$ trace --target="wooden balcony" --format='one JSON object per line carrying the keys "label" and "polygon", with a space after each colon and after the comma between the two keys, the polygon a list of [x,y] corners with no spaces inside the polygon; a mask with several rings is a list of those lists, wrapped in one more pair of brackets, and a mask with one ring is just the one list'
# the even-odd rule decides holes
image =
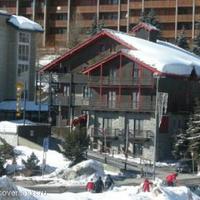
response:
{"label": "wooden balcony", "polygon": [[79,20],[78,23],[80,26],[81,27],[85,28],[86,27],[91,27],[91,26],[93,22],[93,20]]}
{"label": "wooden balcony", "polygon": [[100,12],[117,12],[118,10],[118,5],[100,5]]}
{"label": "wooden balcony", "polygon": [[53,94],[52,97],[52,105],[57,106],[61,105],[59,106],[65,106],[69,105],[69,103],[70,101],[68,96],[66,96],[62,93],[55,93],[57,94]]}
{"label": "wooden balcony", "polygon": [[48,12],[51,13],[67,13],[68,11],[68,6],[50,6],[52,7],[48,7]]}
{"label": "wooden balcony", "polygon": [[19,12],[21,13],[19,14],[26,14],[30,15],[34,12],[33,11],[32,7],[28,7],[24,8],[20,8]]}
{"label": "wooden balcony", "polygon": [[57,78],[54,81],[54,82],[59,83],[72,83],[79,84],[77,83],[81,84],[85,83],[85,84],[87,83],[87,79],[88,77],[84,75],[80,74],[73,74],[73,75],[69,73],[63,74],[65,73],[59,73],[55,75],[53,75]]}
{"label": "wooden balcony", "polygon": [[152,87],[154,82],[153,78],[149,78],[143,77],[144,78],[140,80],[138,79],[126,79],[124,78],[120,80],[120,78],[112,79],[106,76],[102,77],[102,79],[101,80],[99,76],[96,77],[94,76],[90,76],[88,82],[89,86],[92,87],[99,87],[100,85],[107,86],[112,86],[110,87],[117,86],[122,86],[120,87],[126,86],[130,86],[134,87],[140,85],[142,87]]}
{"label": "wooden balcony", "polygon": [[96,5],[92,5],[90,6],[77,6],[76,8],[76,12],[79,13],[96,13],[97,12],[97,8]]}
{"label": "wooden balcony", "polygon": [[50,26],[53,27],[65,27],[66,29],[67,25],[67,20],[58,20],[52,21],[51,19],[50,24]]}
{"label": "wooden balcony", "polygon": [[121,111],[138,112],[154,112],[155,106],[156,105],[151,104],[143,99],[143,103],[142,101],[141,104],[135,105],[130,102],[123,102],[117,103],[116,101],[114,102],[105,101],[95,100],[91,100],[90,99],[88,108],[89,110],[112,111]]}
{"label": "wooden balcony", "polygon": [[[146,8],[175,8],[176,4],[176,0],[164,1],[166,0],[159,0],[161,1],[157,0],[159,1],[145,1],[144,6]],[[182,4],[182,0],[181,0],[181,4]]]}
{"label": "wooden balcony", "polygon": [[[92,129],[91,130],[91,137],[102,139],[110,139],[125,138],[126,136],[125,130],[123,129],[110,129],[108,128],[104,129],[98,128],[94,128]],[[132,141],[148,139],[152,137],[152,132],[149,130],[130,130],[129,128],[128,133],[129,133],[128,136],[129,141]]]}

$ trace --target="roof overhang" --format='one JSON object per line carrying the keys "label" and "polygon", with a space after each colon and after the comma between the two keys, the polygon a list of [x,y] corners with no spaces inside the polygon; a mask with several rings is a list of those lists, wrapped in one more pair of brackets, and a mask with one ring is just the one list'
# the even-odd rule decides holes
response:
{"label": "roof overhang", "polygon": [[158,33],[159,29],[152,25],[147,23],[141,22],[140,23],[133,27],[131,31],[133,33],[135,33],[141,29],[144,29],[150,32],[153,31],[157,31]]}
{"label": "roof overhang", "polygon": [[79,44],[73,48],[68,51],[64,54],[56,59],[39,70],[40,73],[42,73],[46,71],[50,71],[57,67],[61,62],[66,61],[74,55],[79,52],[83,49],[87,47],[91,44],[95,42],[99,39],[104,37],[108,37],[116,41],[120,44],[129,49],[135,49],[131,45],[121,40],[117,37],[105,29],[96,34],[97,35],[92,36],[80,44]]}
{"label": "roof overhang", "polygon": [[153,72],[151,73],[156,73],[161,74],[161,72],[154,68],[150,66],[143,62],[142,62],[135,57],[131,56],[127,54],[126,54],[123,50],[119,51],[114,54],[111,54],[113,55],[107,57],[99,62],[92,65],[82,71],[84,73],[82,74],[87,74],[94,70],[95,70],[107,63],[113,60],[117,57],[120,56],[124,56],[132,61],[136,62],[141,65],[145,68],[151,71]]}

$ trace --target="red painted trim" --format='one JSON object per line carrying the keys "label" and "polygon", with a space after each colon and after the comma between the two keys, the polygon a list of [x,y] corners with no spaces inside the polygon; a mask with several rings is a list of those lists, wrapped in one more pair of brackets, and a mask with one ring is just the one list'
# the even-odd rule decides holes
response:
{"label": "red painted trim", "polygon": [[[120,80],[120,84],[121,83],[122,77],[122,56],[120,53],[120,64],[119,68],[120,66],[119,70],[119,74],[120,76],[119,75]],[[120,108],[121,105],[121,84],[119,86],[119,93],[118,104]]]}
{"label": "red painted trim", "polygon": [[39,70],[40,73],[51,70],[56,67],[63,61],[65,61],[76,53],[80,51],[81,49],[86,47],[93,43],[100,38],[105,37],[109,37],[116,41],[120,44],[125,46],[126,48],[131,49],[136,49],[133,46],[125,42],[116,36],[105,29],[100,32],[86,40],[80,44],[79,44],[70,50],[68,51],[64,54],[56,59]]}
{"label": "red painted trim", "polygon": [[102,86],[103,82],[102,71],[102,65],[101,63],[100,74],[100,100],[102,103]]}
{"label": "red painted trim", "polygon": [[135,33],[139,31],[140,29],[144,29],[150,32],[151,31],[159,31],[155,26],[155,29],[152,25],[142,22],[141,21],[138,25],[134,26],[131,30],[131,32]]}
{"label": "red painted trim", "polygon": [[110,56],[109,56],[102,60],[88,67],[82,71],[83,74],[87,74],[87,73],[92,71],[96,69],[97,68],[98,68],[102,65],[109,62],[111,60],[112,60],[119,55],[120,55],[120,51],[116,53]]}

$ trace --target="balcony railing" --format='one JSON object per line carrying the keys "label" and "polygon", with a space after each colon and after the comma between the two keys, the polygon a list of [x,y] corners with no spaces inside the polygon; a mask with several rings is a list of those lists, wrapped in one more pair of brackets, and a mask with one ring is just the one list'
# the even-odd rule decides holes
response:
{"label": "balcony railing", "polygon": [[[104,128],[106,129],[98,128],[92,128],[91,131],[91,137],[98,138],[110,138],[112,139],[121,137],[124,138],[126,137],[126,134],[124,129],[118,129]],[[128,132],[128,137],[130,140],[135,139],[148,139],[152,137],[153,136],[152,131],[148,130],[133,130],[129,129]]]}
{"label": "balcony railing", "polygon": [[142,112],[153,112],[155,108],[155,104],[151,103],[147,101],[144,101],[139,104],[139,103],[137,104],[129,102],[123,102],[117,103],[117,101],[111,101],[113,102],[106,101],[90,100],[89,103],[89,109],[94,110],[102,110],[125,111]]}
{"label": "balcony railing", "polygon": [[57,74],[53,76],[55,77],[54,80],[55,84],[56,82],[59,83],[72,83],[70,82],[77,83],[87,83],[87,79],[88,77],[84,75],[80,74],[73,74],[73,75],[69,73],[57,73]]}
{"label": "balcony railing", "polygon": [[97,86],[102,84],[103,85],[119,85],[130,86],[139,85],[148,86],[152,86],[153,82],[153,79],[148,77],[147,78],[143,77],[140,81],[140,79],[124,79],[124,78],[120,80],[121,79],[117,78],[113,79],[106,76],[105,76],[100,79],[100,77],[99,76],[95,77],[96,76],[90,76],[88,82],[90,86]]}
{"label": "balcony railing", "polygon": [[78,95],[72,95],[71,99],[71,104],[70,102],[70,97],[66,95],[65,95],[62,93],[57,93],[52,95],[52,105],[57,106],[59,105],[64,106],[69,106],[70,103],[72,106],[89,106],[89,99],[87,98],[83,98],[81,94],[80,96]]}
{"label": "balcony railing", "polygon": [[67,96],[62,93],[56,93],[58,94],[53,94],[52,97],[52,104],[56,106],[60,105],[63,106],[69,105],[70,99],[69,101],[69,96]]}

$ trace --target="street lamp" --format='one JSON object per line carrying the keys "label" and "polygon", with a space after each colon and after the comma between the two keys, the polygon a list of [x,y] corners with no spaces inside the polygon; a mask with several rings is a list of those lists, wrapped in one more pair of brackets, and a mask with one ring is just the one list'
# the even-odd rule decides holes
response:
{"label": "street lamp", "polygon": [[195,152],[191,151],[192,161],[192,170],[194,176],[194,153]]}
{"label": "street lamp", "polygon": [[155,124],[156,122],[155,127],[154,142],[153,160],[153,178],[155,181],[155,173],[156,163],[157,147],[157,136],[159,129],[159,119],[158,104],[158,97],[159,81],[160,77],[158,73],[154,73],[153,76],[156,80],[156,98],[155,113]]}

